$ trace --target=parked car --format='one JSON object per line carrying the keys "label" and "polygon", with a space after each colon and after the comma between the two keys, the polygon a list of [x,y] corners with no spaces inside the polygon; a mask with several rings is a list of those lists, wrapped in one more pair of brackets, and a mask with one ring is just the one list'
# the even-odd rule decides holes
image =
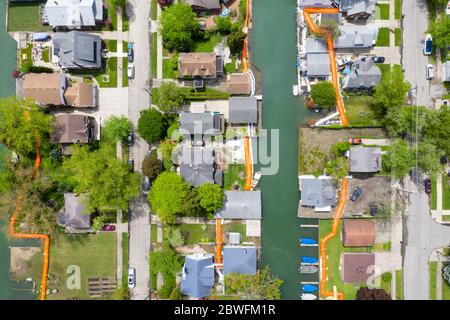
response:
{"label": "parked car", "polygon": [[129,159],[128,162],[129,170],[130,172],[134,172],[134,161],[133,159]]}
{"label": "parked car", "polygon": [[426,178],[424,181],[425,192],[428,194],[432,193],[431,192],[432,187],[431,183],[431,179],[430,178]]}
{"label": "parked car", "polygon": [[385,62],[385,58],[381,56],[373,56],[372,59],[375,63],[383,63]]}
{"label": "parked car", "polygon": [[432,37],[429,33],[425,35],[425,37],[423,47],[423,51],[424,55],[431,55],[432,53]]}
{"label": "parked car", "polygon": [[133,64],[131,63],[129,63],[127,69],[127,74],[129,79],[134,79],[135,73],[135,69]]}
{"label": "parked car", "polygon": [[354,145],[358,145],[362,144],[362,139],[358,138],[351,138],[347,141],[351,144]]}
{"label": "parked car", "polygon": [[142,193],[144,194],[148,194],[148,192],[150,188],[150,181],[148,177],[149,176],[145,176],[144,180],[142,184]]}
{"label": "parked car", "polygon": [[127,146],[129,147],[133,146],[134,142],[134,135],[132,131],[127,138]]}
{"label": "parked car", "polygon": [[101,231],[108,232],[112,232],[116,231],[116,226],[114,225],[105,224],[101,229]]}
{"label": "parked car", "polygon": [[351,193],[350,198],[351,201],[356,201],[361,195],[363,191],[362,188],[358,187],[355,187],[354,191]]}
{"label": "parked car", "polygon": [[127,50],[128,63],[129,62],[133,62],[134,58],[134,44],[132,43],[128,43]]}
{"label": "parked car", "polygon": [[136,275],[135,268],[128,268],[128,288],[134,288],[136,284]]}
{"label": "parked car", "polygon": [[372,203],[369,203],[369,211],[371,216],[373,216],[377,215],[378,211],[378,208],[374,202],[370,202]]}
{"label": "parked car", "polygon": [[431,80],[434,79],[434,66],[430,64],[427,64],[426,69],[426,78],[427,80]]}
{"label": "parked car", "polygon": [[337,63],[338,67],[342,67],[348,64],[352,61],[350,57],[344,57],[342,58],[337,60]]}

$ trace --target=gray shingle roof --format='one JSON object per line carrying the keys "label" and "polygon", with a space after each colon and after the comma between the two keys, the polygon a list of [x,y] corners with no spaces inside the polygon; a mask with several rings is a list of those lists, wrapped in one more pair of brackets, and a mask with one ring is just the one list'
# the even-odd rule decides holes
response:
{"label": "gray shingle roof", "polygon": [[84,197],[78,196],[72,193],[64,193],[64,207],[61,211],[58,216],[58,223],[63,226],[67,228],[78,229],[90,229],[90,214],[85,206],[82,201]]}
{"label": "gray shingle roof", "polygon": [[212,256],[208,254],[193,254],[186,256],[185,263],[183,267],[183,272],[180,289],[182,294],[195,298],[202,298],[209,295],[212,287],[214,286],[214,269],[212,261]]}
{"label": "gray shingle roof", "polygon": [[215,135],[220,134],[222,130],[221,121],[221,117],[219,114],[209,113],[199,113],[181,112],[179,119],[179,125],[180,133],[184,135]]}
{"label": "gray shingle roof", "polygon": [[352,64],[351,71],[344,79],[343,89],[360,89],[358,88],[369,89],[375,87],[381,79],[382,74],[378,66],[374,63],[372,59],[366,59],[366,62],[359,59]]}
{"label": "gray shingle roof", "polygon": [[224,219],[233,219],[256,220],[260,220],[262,215],[261,202],[261,191],[225,191],[225,202],[224,206],[216,215]]}
{"label": "gray shingle roof", "polygon": [[299,2],[299,6],[300,8],[307,7],[326,8],[330,8],[335,6],[332,0],[300,0]]}
{"label": "gray shingle roof", "polygon": [[101,21],[103,18],[103,4],[102,0],[48,0],[45,6],[45,12],[50,26],[61,26],[77,28],[83,26],[95,26],[97,21]]}
{"label": "gray shingle roof", "polygon": [[308,178],[304,177],[306,178],[301,178],[301,203],[303,206],[322,207],[334,206],[336,203],[336,191],[332,180],[323,178]]}
{"label": "gray shingle roof", "polygon": [[329,57],[325,41],[321,38],[307,38],[305,43],[307,57],[306,60],[306,75],[310,77],[328,77],[330,74],[330,66]]}
{"label": "gray shingle roof", "polygon": [[187,3],[192,6],[202,7],[203,8],[212,10],[216,9],[220,9],[220,5],[219,0],[186,0],[186,4]]}
{"label": "gray shingle roof", "polygon": [[64,69],[78,69],[83,68],[98,69],[102,67],[101,50],[101,40],[100,36],[78,31],[73,31],[66,33],[58,32],[53,35],[53,46],[54,54],[59,57],[59,64]]}
{"label": "gray shingle roof", "polygon": [[373,46],[377,38],[378,34],[378,28],[373,24],[368,24],[366,25],[345,25],[339,27],[340,32],[340,36],[335,39],[335,49],[348,48],[369,48]]}
{"label": "gray shingle roof", "polygon": [[247,124],[251,123],[253,124],[257,123],[257,97],[229,97],[229,115],[228,122],[235,124]]}
{"label": "gray shingle roof", "polygon": [[352,15],[362,13],[373,14],[374,10],[375,10],[376,0],[341,0],[340,3],[340,10],[343,12],[347,12],[347,15]]}
{"label": "gray shingle roof", "polygon": [[[215,162],[213,149],[200,147],[183,147],[180,151],[178,160],[180,168],[180,174],[186,182],[193,186],[199,186],[208,183],[215,183],[221,185],[222,181],[221,176],[222,171],[219,170],[215,171]],[[215,181],[217,177],[218,181]]]}
{"label": "gray shingle roof", "polygon": [[350,172],[361,173],[372,173],[380,171],[381,167],[382,151],[380,147],[369,147],[358,146],[350,148],[349,159],[350,157]]}
{"label": "gray shingle roof", "polygon": [[256,247],[244,246],[225,246],[223,249],[223,274],[234,273],[255,275],[257,270],[257,252]]}

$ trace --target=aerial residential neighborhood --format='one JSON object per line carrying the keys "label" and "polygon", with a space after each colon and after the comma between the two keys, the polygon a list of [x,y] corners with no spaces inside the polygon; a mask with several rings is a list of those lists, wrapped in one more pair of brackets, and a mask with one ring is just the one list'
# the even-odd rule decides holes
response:
{"label": "aerial residential neighborhood", "polygon": [[450,2],[439,0],[299,0],[293,1],[243,0],[7,0],[0,5],[4,19],[0,32],[3,42],[0,87],[0,300],[176,300],[181,301],[218,300],[450,300],[450,7]]}

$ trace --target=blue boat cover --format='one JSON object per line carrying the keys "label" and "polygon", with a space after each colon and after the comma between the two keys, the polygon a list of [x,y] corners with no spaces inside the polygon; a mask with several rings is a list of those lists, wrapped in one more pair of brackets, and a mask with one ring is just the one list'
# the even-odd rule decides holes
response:
{"label": "blue boat cover", "polygon": [[318,261],[318,259],[314,257],[302,256],[301,258],[301,262],[304,263],[317,263]]}
{"label": "blue boat cover", "polygon": [[317,244],[317,241],[315,239],[309,238],[300,238],[300,243],[303,244],[308,244],[312,245],[313,244]]}
{"label": "blue boat cover", "polygon": [[33,33],[32,38],[35,41],[40,41],[47,40],[49,38],[49,34],[48,34],[44,32],[41,32],[37,33]]}
{"label": "blue boat cover", "polygon": [[318,289],[318,287],[314,285],[312,285],[306,284],[308,285],[303,285],[302,289],[304,293],[305,292],[316,292]]}

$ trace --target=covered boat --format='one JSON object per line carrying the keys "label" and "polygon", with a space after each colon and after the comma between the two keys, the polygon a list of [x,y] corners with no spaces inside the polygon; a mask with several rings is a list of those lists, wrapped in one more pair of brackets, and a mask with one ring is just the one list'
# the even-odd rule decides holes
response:
{"label": "covered boat", "polygon": [[318,263],[318,259],[314,257],[306,256],[302,256],[301,259],[301,263],[315,264]]}
{"label": "covered boat", "polygon": [[302,290],[303,292],[312,293],[318,291],[318,287],[315,285],[307,284],[302,286]]}
{"label": "covered boat", "polygon": [[302,300],[317,300],[317,296],[313,294],[309,293],[302,293],[304,294],[300,294],[302,295],[300,296]]}
{"label": "covered boat", "polygon": [[303,237],[299,238],[300,244],[305,245],[317,245],[318,243],[315,239]]}
{"label": "covered boat", "polygon": [[40,32],[38,33],[33,33],[32,36],[33,41],[45,41],[50,37],[49,34],[48,34],[44,32]]}
{"label": "covered boat", "polygon": [[306,274],[311,274],[315,273],[319,271],[319,267],[315,265],[301,265],[298,272]]}

